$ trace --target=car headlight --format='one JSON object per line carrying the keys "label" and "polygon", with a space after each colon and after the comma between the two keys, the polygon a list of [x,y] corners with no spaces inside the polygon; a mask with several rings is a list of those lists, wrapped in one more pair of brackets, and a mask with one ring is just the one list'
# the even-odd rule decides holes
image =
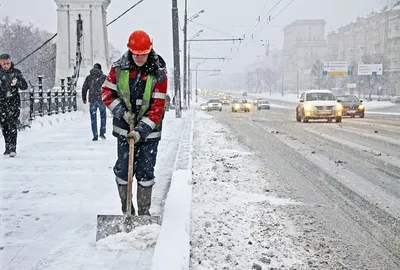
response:
{"label": "car headlight", "polygon": [[223,105],[221,103],[217,105],[220,107]]}
{"label": "car headlight", "polygon": [[305,104],[304,107],[305,110],[312,110],[313,108],[314,107],[310,104]]}
{"label": "car headlight", "polygon": [[239,108],[240,107],[237,103],[236,105],[235,103],[234,108]]}
{"label": "car headlight", "polygon": [[364,104],[363,106],[362,104],[358,106],[359,111],[360,110],[363,110],[364,108]]}
{"label": "car headlight", "polygon": [[343,108],[343,106],[339,103],[337,104],[336,105],[336,110],[342,110]]}

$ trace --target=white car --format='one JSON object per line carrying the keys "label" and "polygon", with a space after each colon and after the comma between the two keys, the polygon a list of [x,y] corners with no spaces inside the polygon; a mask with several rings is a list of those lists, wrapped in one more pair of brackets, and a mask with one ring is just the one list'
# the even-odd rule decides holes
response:
{"label": "white car", "polygon": [[337,100],[334,94],[329,90],[310,90],[302,93],[300,97],[299,102],[296,108],[296,119],[298,122],[302,121],[306,123],[311,119],[325,119],[330,123],[334,118],[336,122],[342,122],[342,106]]}

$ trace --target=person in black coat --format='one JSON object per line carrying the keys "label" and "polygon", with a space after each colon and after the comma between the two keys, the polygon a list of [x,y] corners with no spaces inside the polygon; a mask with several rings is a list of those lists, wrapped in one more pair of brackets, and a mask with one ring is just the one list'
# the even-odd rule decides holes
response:
{"label": "person in black coat", "polygon": [[0,123],[5,143],[5,150],[4,155],[10,155],[10,157],[16,157],[17,137],[17,125],[20,114],[21,103],[19,89],[25,90],[29,87],[20,70],[16,69],[11,61],[10,55],[6,54],[2,54],[0,57],[0,66],[1,64],[0,73]]}
{"label": "person in black coat", "polygon": [[97,109],[99,109],[101,122],[100,127],[100,139],[106,139],[105,135],[106,131],[106,108],[102,100],[102,86],[107,76],[102,72],[102,68],[100,64],[96,63],[90,73],[86,78],[83,85],[82,90],[82,100],[85,105],[87,102],[87,95],[89,92],[89,104],[91,120],[91,124],[93,136],[93,141],[98,141],[97,116]]}

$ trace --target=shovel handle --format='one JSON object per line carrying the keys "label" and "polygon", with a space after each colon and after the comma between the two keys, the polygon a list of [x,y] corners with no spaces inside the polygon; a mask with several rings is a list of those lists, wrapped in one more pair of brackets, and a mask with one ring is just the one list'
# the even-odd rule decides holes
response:
{"label": "shovel handle", "polygon": [[[132,208],[132,186],[133,180],[134,160],[134,140],[133,138],[129,138],[129,156],[128,171],[128,175],[127,194],[127,199],[126,214],[127,216],[131,216]],[[130,131],[134,131],[134,126],[132,123],[130,126]]]}

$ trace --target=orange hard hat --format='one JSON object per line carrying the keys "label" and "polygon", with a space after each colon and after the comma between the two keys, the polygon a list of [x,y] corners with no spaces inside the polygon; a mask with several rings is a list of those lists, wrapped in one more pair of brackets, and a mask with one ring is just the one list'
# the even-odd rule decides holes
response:
{"label": "orange hard hat", "polygon": [[152,47],[152,43],[149,36],[146,32],[141,30],[139,30],[132,32],[132,33],[129,37],[127,46],[130,51],[134,54],[147,54],[151,51]]}

